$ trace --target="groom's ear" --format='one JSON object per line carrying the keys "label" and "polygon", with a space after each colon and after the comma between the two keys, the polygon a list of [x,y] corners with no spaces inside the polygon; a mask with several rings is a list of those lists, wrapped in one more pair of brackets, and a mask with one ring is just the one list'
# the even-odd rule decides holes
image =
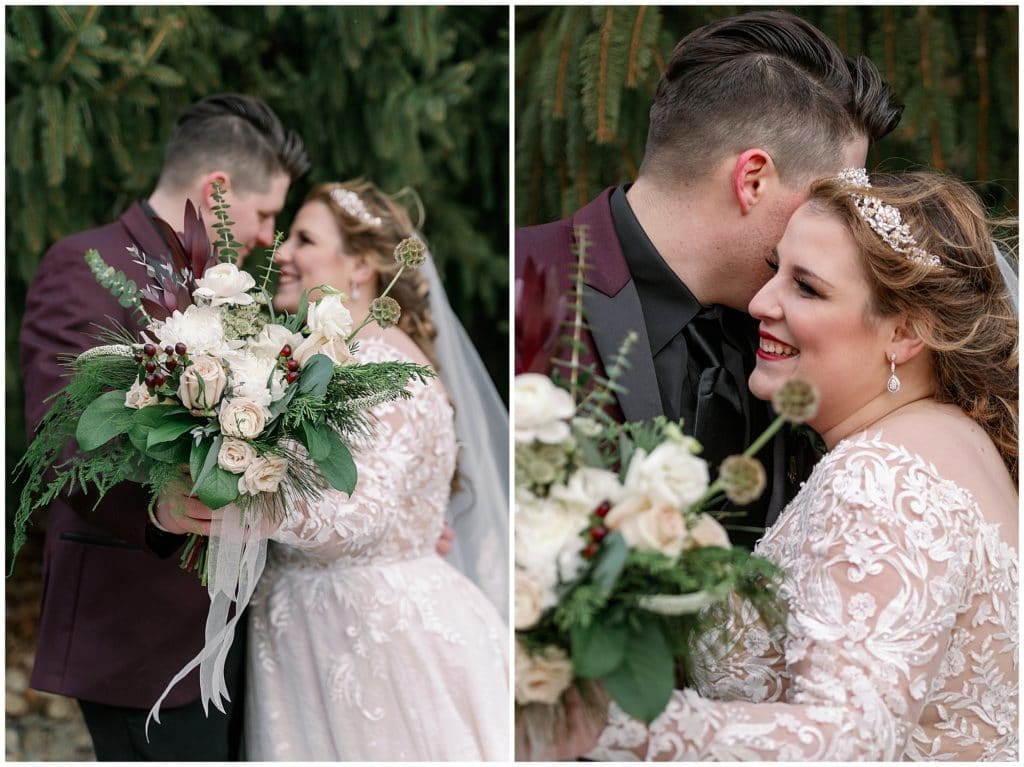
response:
{"label": "groom's ear", "polygon": [[732,172],[732,191],[740,207],[740,212],[744,215],[748,214],[757,203],[764,199],[767,191],[767,182],[777,175],[771,156],[763,149],[753,148],[744,151],[736,157]]}
{"label": "groom's ear", "polygon": [[231,190],[231,180],[230,176],[226,171],[220,170],[208,171],[202,178],[201,185],[202,202],[206,209],[210,210],[217,204],[213,197],[215,189],[215,185],[219,185],[223,191]]}

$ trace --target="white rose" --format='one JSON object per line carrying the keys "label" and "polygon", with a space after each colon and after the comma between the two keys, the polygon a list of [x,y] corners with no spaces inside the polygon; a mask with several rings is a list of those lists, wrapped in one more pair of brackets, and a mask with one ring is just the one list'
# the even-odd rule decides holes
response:
{"label": "white rose", "polygon": [[284,396],[286,389],[284,382],[284,374],[276,365],[276,359],[258,357],[246,352],[236,352],[225,355],[231,374],[231,388],[232,396],[250,399],[265,407]]}
{"label": "white rose", "polygon": [[[580,533],[589,525],[589,512],[582,512],[568,508],[550,499],[538,499],[532,503],[518,504],[515,511],[515,562],[533,573],[540,583],[555,583],[559,575],[559,564],[572,565],[574,561],[572,555],[582,549],[585,543]],[[561,572],[563,579],[571,577],[574,572]]]}
{"label": "white rose", "polygon": [[287,472],[288,462],[284,457],[272,455],[263,455],[255,458],[245,470],[244,474],[238,478],[238,492],[256,496],[260,492],[276,492],[281,481]]}
{"label": "white rose", "polygon": [[267,414],[265,408],[252,400],[242,397],[234,397],[224,401],[220,406],[219,419],[222,433],[227,436],[249,439],[256,437],[261,433],[266,424]]}
{"label": "white rose", "polygon": [[703,512],[698,518],[696,525],[690,529],[689,534],[688,548],[695,548],[711,546],[726,548],[731,548],[731,544],[727,533],[723,526],[709,514]]}
{"label": "white rose", "polygon": [[309,336],[292,352],[292,358],[298,362],[301,369],[311,357],[317,354],[323,354],[327,356],[337,365],[350,364],[356,361],[341,336],[328,337],[321,332],[314,332]]}
{"label": "white rose", "polygon": [[553,485],[549,491],[549,497],[561,503],[567,508],[589,515],[601,503],[606,500],[613,505],[623,496],[623,489],[616,474],[610,471],[591,467],[582,467],[571,474],[566,483]]}
{"label": "white rose", "polygon": [[270,359],[276,361],[282,348],[289,345],[294,351],[302,342],[303,338],[301,334],[292,332],[282,325],[272,324],[266,324],[257,336],[248,341],[247,348],[250,353],[259,358]]}
{"label": "white rose", "polygon": [[629,547],[642,551],[658,551],[669,557],[677,557],[681,552],[687,537],[687,531],[683,517],[679,510],[670,505],[656,501],[646,495],[636,495],[628,498],[613,507],[604,520],[605,527],[619,531]]}
{"label": "white rose", "polygon": [[317,302],[309,305],[307,316],[307,324],[313,334],[320,333],[329,338],[338,337],[345,339],[351,331],[353,326],[351,314],[342,302],[340,295],[332,294],[321,297]]}
{"label": "white rose", "polygon": [[541,591],[534,579],[525,571],[517,569],[515,575],[515,630],[522,630],[528,629],[535,625],[540,618],[543,612],[541,605],[542,596]]}
{"label": "white rose", "polygon": [[222,469],[231,473],[240,474],[258,457],[256,451],[248,442],[230,437],[224,439],[218,454],[218,466]]}
{"label": "white rose", "polygon": [[157,347],[175,346],[179,341],[186,345],[188,355],[219,354],[233,345],[241,345],[241,342],[226,342],[221,316],[221,310],[210,307],[203,307],[193,304],[183,312],[176,310],[167,320],[154,322],[147,331],[155,337]]}
{"label": "white rose", "polygon": [[530,442],[535,440],[549,444],[555,444],[566,441],[570,436],[570,428],[567,420],[575,414],[575,406],[571,396],[568,392],[555,386],[549,378],[543,375],[534,373],[516,375],[514,394],[515,416],[515,438],[517,442]]}
{"label": "white rose", "polygon": [[125,407],[136,409],[140,409],[147,406],[157,404],[160,399],[155,395],[150,394],[148,387],[143,382],[135,382],[126,394],[125,403]]}
{"label": "white rose", "polygon": [[201,298],[209,301],[212,306],[227,304],[247,305],[253,302],[253,297],[246,292],[255,286],[255,279],[248,273],[238,269],[236,265],[229,263],[221,263],[205,270],[203,278],[195,280],[197,287],[193,292],[193,298],[197,299]]}
{"label": "white rose", "polygon": [[536,702],[550,704],[557,703],[561,695],[571,684],[573,676],[573,664],[564,650],[555,646],[549,646],[537,653],[531,655],[518,641],[516,645],[515,698],[517,702],[524,704]]}
{"label": "white rose", "polygon": [[191,359],[191,363],[182,371],[179,381],[178,396],[184,406],[194,412],[208,410],[214,407],[221,399],[227,383],[227,375],[221,362],[214,357],[202,355]]}
{"label": "white rose", "polygon": [[631,460],[624,484],[630,490],[650,496],[653,500],[682,509],[688,508],[701,498],[708,486],[709,476],[706,462],[690,452],[686,445],[678,442],[666,442],[659,445],[648,456],[642,449],[638,449]]}

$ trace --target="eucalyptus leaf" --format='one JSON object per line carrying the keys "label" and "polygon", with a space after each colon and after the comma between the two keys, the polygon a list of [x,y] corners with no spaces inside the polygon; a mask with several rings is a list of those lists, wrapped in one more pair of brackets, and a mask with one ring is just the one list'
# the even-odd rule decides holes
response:
{"label": "eucalyptus leaf", "polygon": [[327,355],[317,354],[311,357],[301,369],[299,381],[299,392],[314,397],[322,397],[326,393],[327,387],[333,375],[334,369],[334,362]]}
{"label": "eucalyptus leaf", "polygon": [[217,461],[223,440],[222,436],[217,436],[211,441],[203,440],[193,443],[190,456],[190,474],[193,480],[193,486],[189,493],[195,495],[197,486],[206,479],[213,467],[217,465]]}
{"label": "eucalyptus leaf", "polygon": [[580,677],[589,678],[598,678],[609,674],[621,665],[625,659],[626,650],[629,637],[629,629],[626,623],[596,620],[585,628],[576,625],[571,632],[571,653],[574,665],[575,674]]}
{"label": "eucalyptus leaf", "polygon": [[173,416],[166,419],[156,426],[149,430],[146,440],[147,448],[151,448],[155,445],[165,442],[173,441],[200,423],[189,416]]}
{"label": "eucalyptus leaf", "polygon": [[222,469],[214,464],[206,474],[202,481],[196,483],[195,494],[198,499],[211,509],[221,508],[236,500],[239,494],[238,483],[238,476]]}
{"label": "eucalyptus leaf", "polygon": [[354,491],[357,481],[357,468],[348,448],[340,438],[332,432],[334,438],[332,442],[331,451],[327,459],[316,462],[320,470],[331,486],[350,495]]}
{"label": "eucalyptus leaf", "polygon": [[329,458],[334,446],[331,438],[338,439],[332,428],[326,424],[318,425],[312,423],[308,420],[304,420],[302,424],[306,445],[310,458],[319,464]]}
{"label": "eucalyptus leaf", "polygon": [[76,440],[83,451],[91,451],[101,446],[114,437],[129,431],[133,423],[135,411],[125,406],[126,391],[109,391],[92,401],[80,416],[76,430]]}
{"label": "eucalyptus leaf", "polygon": [[628,559],[629,549],[620,532],[616,531],[608,535],[603,541],[599,555],[591,575],[591,580],[600,590],[605,597],[609,596],[613,591],[620,575]]}
{"label": "eucalyptus leaf", "polygon": [[631,628],[625,650],[625,661],[611,672],[600,678],[614,700],[626,713],[648,724],[664,710],[670,700],[674,685],[674,671],[673,656],[656,619],[650,618],[641,621],[638,626]]}

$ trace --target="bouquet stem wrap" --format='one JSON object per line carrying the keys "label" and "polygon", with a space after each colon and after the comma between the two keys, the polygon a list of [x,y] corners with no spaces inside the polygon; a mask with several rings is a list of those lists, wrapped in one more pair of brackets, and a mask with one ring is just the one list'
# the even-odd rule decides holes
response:
{"label": "bouquet stem wrap", "polygon": [[267,547],[266,523],[255,517],[259,515],[245,514],[236,504],[229,504],[220,519],[214,519],[211,526],[208,587],[211,603],[205,627],[205,644],[199,653],[172,679],[151,710],[146,721],[147,740],[150,719],[160,724],[159,709],[167,694],[194,669],[199,667],[201,699],[204,711],[208,716],[210,702],[220,711],[225,713],[224,702],[230,701],[224,675],[225,663],[234,639],[236,627],[255,590],[266,563]]}

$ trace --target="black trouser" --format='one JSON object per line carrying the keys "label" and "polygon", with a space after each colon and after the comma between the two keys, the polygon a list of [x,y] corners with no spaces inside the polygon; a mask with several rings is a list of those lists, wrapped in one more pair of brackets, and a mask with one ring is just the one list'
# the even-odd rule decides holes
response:
{"label": "black trouser", "polygon": [[225,678],[231,701],[225,704],[225,714],[210,705],[208,718],[199,700],[183,707],[173,708],[161,707],[159,724],[150,721],[148,744],[146,739],[145,724],[149,711],[108,705],[82,700],[78,701],[91,736],[97,761],[238,761],[240,757],[244,690],[242,673],[245,654],[246,629],[244,618],[239,626],[225,666]]}

